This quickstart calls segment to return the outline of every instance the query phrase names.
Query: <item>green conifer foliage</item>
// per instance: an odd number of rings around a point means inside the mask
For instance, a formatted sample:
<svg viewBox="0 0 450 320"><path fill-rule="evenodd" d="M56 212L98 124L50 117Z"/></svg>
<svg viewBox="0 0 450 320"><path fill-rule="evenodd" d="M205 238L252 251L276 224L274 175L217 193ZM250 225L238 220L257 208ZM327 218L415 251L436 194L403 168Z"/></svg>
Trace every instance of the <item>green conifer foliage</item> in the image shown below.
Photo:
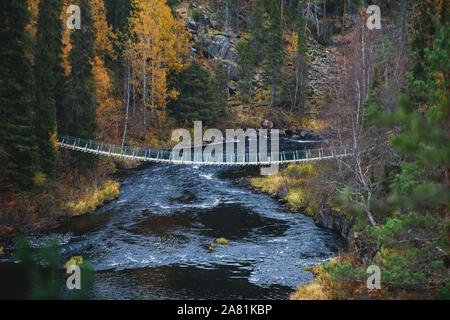
<svg viewBox="0 0 450 320"><path fill-rule="evenodd" d="M35 122L37 141L39 148L39 163L44 173L51 178L55 177L56 160L57 156L53 140L56 130L56 98L61 89L64 75L64 71L62 67L62 22L60 18L60 13L62 9L62 0L44 0L39 3L39 14L37 26L37 36L35 55L35 107L36 115Z"/></svg>
<svg viewBox="0 0 450 320"><path fill-rule="evenodd" d="M0 125L0 147L1 175L9 176L16 190L24 190L32 185L33 179L39 168L36 159L37 152L35 132L32 123L33 114L32 109L30 73L30 64L25 52L27 45L27 39L25 28L30 18L27 0L12 1L8 0L0 0L0 37L1 41L0 54L0 116L2 121Z"/></svg>
<svg viewBox="0 0 450 320"><path fill-rule="evenodd" d="M81 29L72 31L71 39L72 49L69 56L71 68L71 72L69 76L68 90L62 119L60 119L60 132L64 134L90 139L94 138L94 134L96 127L96 113L97 103L95 99L95 79L92 70L93 48L95 37L94 30L90 13L89 0L80 0L79 2L81 13Z"/></svg>
<svg viewBox="0 0 450 320"><path fill-rule="evenodd" d="M295 59L294 74L289 77L285 77L283 85L283 90L281 96L281 104L290 105L290 111L300 110L304 106L305 98L305 91L308 80L308 73L307 54L308 50L306 41L305 26L305 20L303 14L304 1L300 1L297 6L295 17L295 27L294 29L297 35L297 50Z"/></svg>
<svg viewBox="0 0 450 320"><path fill-rule="evenodd" d="M267 31L268 35L268 40L264 51L266 60L264 66L265 73L269 84L271 85L271 105L277 104L276 98L282 76L281 70L284 63L284 51L280 11L279 5L277 0L269 0L269 16L270 20L269 27Z"/></svg>
<svg viewBox="0 0 450 320"><path fill-rule="evenodd" d="M412 69L412 73L417 80L423 80L425 76L425 71L423 67L423 63L425 56L425 51L427 47L431 47L435 39L439 32L440 26L444 24L449 14L449 7L446 1L443 1L440 7L437 6L436 1L432 0L416 0L414 3L414 15L412 21L412 34L413 32L411 43L413 68ZM439 14L440 20L438 17Z"/></svg>
<svg viewBox="0 0 450 320"><path fill-rule="evenodd" d="M242 100L251 103L252 91L252 85L253 73L256 66L256 58L253 50L249 42L243 41L238 42L239 66L240 92Z"/></svg>
<svg viewBox="0 0 450 320"><path fill-rule="evenodd" d="M264 0L257 0L254 2L254 6L252 14L250 18L251 38L250 42L254 52L255 57L257 62L261 62L264 57L265 51L265 47L267 40L267 34L265 24L265 19Z"/></svg>
<svg viewBox="0 0 450 320"><path fill-rule="evenodd" d="M32 249L27 236L21 236L16 239L16 250L13 257L16 263L22 264L25 269L27 279L30 284L30 289L27 298L40 300L49 299L53 300L60 299L89 299L95 277L93 265L90 261L83 261L79 264L80 272L80 289L72 290L65 289L66 280L68 276L63 271L64 263L61 257L61 247L59 241L54 234L37 250ZM66 265L73 261L72 258Z"/></svg>
<svg viewBox="0 0 450 320"><path fill-rule="evenodd" d="M215 73L214 77L212 81L216 95L217 103L220 113L228 108L228 100L229 94L228 81L229 79L227 70L225 66L221 64L217 64L214 69L214 73Z"/></svg>
<svg viewBox="0 0 450 320"><path fill-rule="evenodd" d="M218 102L217 95L218 95L216 82L210 75L209 71L202 66L198 62L194 62L181 73L179 81L180 85L180 95L178 99L170 104L169 108L177 120L184 122L190 122L198 120L204 121L208 123L217 118L223 111L223 109Z"/></svg>

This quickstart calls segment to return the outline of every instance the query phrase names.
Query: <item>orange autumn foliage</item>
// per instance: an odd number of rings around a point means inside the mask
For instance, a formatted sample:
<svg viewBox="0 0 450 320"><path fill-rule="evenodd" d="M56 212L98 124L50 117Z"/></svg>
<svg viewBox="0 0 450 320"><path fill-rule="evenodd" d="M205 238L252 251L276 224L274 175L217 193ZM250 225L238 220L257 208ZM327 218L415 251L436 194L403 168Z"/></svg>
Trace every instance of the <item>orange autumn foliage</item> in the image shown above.
<svg viewBox="0 0 450 320"><path fill-rule="evenodd" d="M93 26L95 30L96 38L94 44L94 52L96 55L104 60L106 55L107 55L115 60L115 55L113 46L113 42L115 38L115 35L112 30L112 26L107 23L105 6L103 0L90 0L91 14L93 22Z"/></svg>
<svg viewBox="0 0 450 320"><path fill-rule="evenodd" d="M93 72L96 82L96 89L95 96L98 106L96 113L98 126L97 135L101 141L112 142L116 141L120 136L120 129L122 114L121 115L122 107L122 100L115 97L113 91L114 90L109 76L103 62L99 57L95 57L93 64Z"/></svg>
<svg viewBox="0 0 450 320"><path fill-rule="evenodd" d="M28 0L28 8L30 12L32 17L30 22L25 29L27 33L34 37L36 34L37 30L37 26L38 8L40 0Z"/></svg>
<svg viewBox="0 0 450 320"><path fill-rule="evenodd" d="M127 42L129 56L134 72L134 85L142 97L144 110L149 108L152 112L152 117L160 111L164 114L168 100L178 97L178 91L168 89L167 74L181 72L186 66L184 59L188 53L189 47L189 34L181 17L175 19L171 10L163 0L150 0L146 1L132 0L132 9L129 25L131 37Z"/></svg>

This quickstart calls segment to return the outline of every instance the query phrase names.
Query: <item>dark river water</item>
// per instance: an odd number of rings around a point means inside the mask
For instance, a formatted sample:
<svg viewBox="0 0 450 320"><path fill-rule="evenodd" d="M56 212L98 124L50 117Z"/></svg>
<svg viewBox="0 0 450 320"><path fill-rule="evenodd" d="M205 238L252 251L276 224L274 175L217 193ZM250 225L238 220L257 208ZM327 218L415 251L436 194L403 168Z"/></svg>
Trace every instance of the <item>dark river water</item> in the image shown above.
<svg viewBox="0 0 450 320"><path fill-rule="evenodd" d="M97 274L94 290L95 298L128 299L287 299L299 284L311 281L314 276L303 269L334 256L343 245L341 239L331 231L317 227L309 216L287 212L277 201L264 194L256 194L245 188L233 183L232 178L242 176L247 169L228 169L213 167L157 164L143 169L130 172L123 179L119 198L93 213L69 219L51 232L57 234L61 241L64 258L80 255L94 263ZM219 237L224 237L229 240L229 245L218 245L212 253L207 247ZM41 234L30 237L35 246L43 242L48 235ZM3 286L0 290L4 296L7 289Z"/></svg>

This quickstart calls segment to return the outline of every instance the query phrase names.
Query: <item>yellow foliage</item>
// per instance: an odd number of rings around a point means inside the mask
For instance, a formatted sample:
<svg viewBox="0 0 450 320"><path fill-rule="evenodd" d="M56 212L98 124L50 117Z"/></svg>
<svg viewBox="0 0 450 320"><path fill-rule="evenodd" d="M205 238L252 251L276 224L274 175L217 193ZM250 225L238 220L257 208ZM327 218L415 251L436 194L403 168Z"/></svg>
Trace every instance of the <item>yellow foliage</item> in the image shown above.
<svg viewBox="0 0 450 320"><path fill-rule="evenodd" d="M25 31L34 37L36 34L37 30L37 26L38 8L40 0L28 0L28 8L31 13L32 17L31 21L30 22L26 27Z"/></svg>
<svg viewBox="0 0 450 320"><path fill-rule="evenodd" d="M262 191L270 194L275 193L287 193L284 199L287 201L289 207L292 209L304 208L306 215L314 216L317 212L319 207L320 199L319 199L317 187L314 181L317 175L317 171L316 164L312 163L302 163L298 164L292 164L272 176L251 178L250 183Z"/></svg>
<svg viewBox="0 0 450 320"><path fill-rule="evenodd" d="M216 243L218 244L227 245L229 243L227 239L222 237L217 239L216 238Z"/></svg>
<svg viewBox="0 0 450 320"><path fill-rule="evenodd" d="M171 9L162 0L153 0L145 1L133 0L131 16L129 19L130 37L126 43L127 51L127 55L133 66L135 83L134 84L138 91L142 94L144 102L144 108L148 108L154 111L160 110L165 114L167 102L169 98L176 98L179 94L174 90L169 90L167 80L167 76L170 72L176 74L182 71L186 66L184 59L189 51L189 34L182 18L174 18ZM149 98L147 102L147 94Z"/></svg>
<svg viewBox="0 0 450 320"><path fill-rule="evenodd" d="M281 175L282 174L279 173L265 177L251 178L250 180L251 184L261 189L261 191L268 193L274 193L280 191L285 180Z"/></svg>
<svg viewBox="0 0 450 320"><path fill-rule="evenodd" d="M304 193L302 189L298 188L289 189L286 199L288 203L292 208L303 207L306 205L306 201L304 197Z"/></svg>
<svg viewBox="0 0 450 320"><path fill-rule="evenodd" d="M328 300L333 299L333 289L334 285L330 275L327 273L322 271L321 265L317 265L310 270L315 274L317 274L317 276L311 283L298 286L297 291L290 296L290 300Z"/></svg>
<svg viewBox="0 0 450 320"><path fill-rule="evenodd" d="M102 58L104 60L106 55L114 59L116 58L113 46L113 42L115 39L115 35L112 30L112 26L107 24L106 17L106 12L104 4L104 0L90 0L91 15L93 22L93 26L95 30L96 38L94 44L94 52L97 56Z"/></svg>
<svg viewBox="0 0 450 320"><path fill-rule="evenodd" d="M93 64L93 71L96 81L96 90L95 94L96 100L99 104L96 112L98 127L98 132L97 136L103 141L114 141L119 138L122 112L122 100L115 98L113 91L114 89L107 71L102 60L98 57L95 57Z"/></svg>
<svg viewBox="0 0 450 320"><path fill-rule="evenodd" d="M305 268L305 270L309 271L315 275L316 277L311 283L298 286L297 291L290 296L290 300L328 300L337 299L336 292L342 289L339 284L333 281L329 273L323 270L322 264L318 264L310 268ZM328 260L328 264L337 264L340 258L338 258Z"/></svg>
<svg viewBox="0 0 450 320"><path fill-rule="evenodd" d="M46 177L44 173L38 172L38 174L37 172L33 178L33 182L35 186L43 186L46 181Z"/></svg>
<svg viewBox="0 0 450 320"><path fill-rule="evenodd" d="M83 264L83 260L82 256L72 256L66 263L64 267L66 270L69 266L74 265L79 265Z"/></svg>
<svg viewBox="0 0 450 320"><path fill-rule="evenodd" d="M52 143L54 149L57 150L58 150L58 142L56 130L52 130L54 131L49 131L50 139L50 140Z"/></svg>

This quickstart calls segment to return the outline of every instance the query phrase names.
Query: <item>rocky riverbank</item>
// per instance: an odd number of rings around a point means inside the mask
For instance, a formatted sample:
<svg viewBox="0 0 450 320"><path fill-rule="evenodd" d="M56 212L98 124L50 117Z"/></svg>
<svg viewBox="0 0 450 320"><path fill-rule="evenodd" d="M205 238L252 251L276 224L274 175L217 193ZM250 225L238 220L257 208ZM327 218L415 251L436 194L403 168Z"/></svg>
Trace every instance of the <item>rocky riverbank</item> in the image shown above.
<svg viewBox="0 0 450 320"><path fill-rule="evenodd" d="M355 221L353 219L348 217L342 212L332 208L332 207L325 203L321 204L316 212L312 214L305 213L305 208L301 206L293 207L289 204L287 197L289 190L287 186L282 187L278 192L268 193L272 198L276 199L286 207L286 209L290 211L309 215L313 217L316 225L332 230L348 241L350 238ZM266 193L260 187L253 185L248 177L243 177L233 180L236 184L247 188L256 193Z"/></svg>

